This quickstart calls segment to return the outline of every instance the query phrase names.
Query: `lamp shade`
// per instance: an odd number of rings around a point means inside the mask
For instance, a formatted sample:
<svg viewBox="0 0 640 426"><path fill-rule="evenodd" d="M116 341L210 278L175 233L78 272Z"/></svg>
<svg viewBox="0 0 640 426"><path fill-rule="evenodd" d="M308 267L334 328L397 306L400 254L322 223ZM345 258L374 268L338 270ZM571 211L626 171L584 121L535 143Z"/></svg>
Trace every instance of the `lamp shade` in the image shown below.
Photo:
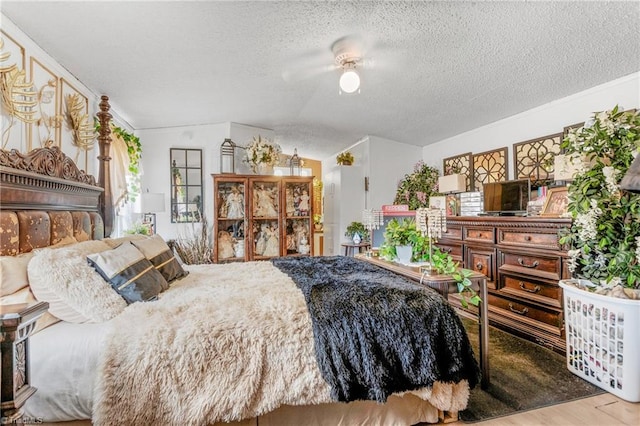
<svg viewBox="0 0 640 426"><path fill-rule="evenodd" d="M459 174L452 174L450 175L442 176L438 178L438 187L440 193L451 193L466 192L466 179L465 175Z"/></svg>
<svg viewBox="0 0 640 426"><path fill-rule="evenodd" d="M141 212L146 213L150 213L165 212L165 206L164 193L151 193L147 192L141 194L140 203Z"/></svg>

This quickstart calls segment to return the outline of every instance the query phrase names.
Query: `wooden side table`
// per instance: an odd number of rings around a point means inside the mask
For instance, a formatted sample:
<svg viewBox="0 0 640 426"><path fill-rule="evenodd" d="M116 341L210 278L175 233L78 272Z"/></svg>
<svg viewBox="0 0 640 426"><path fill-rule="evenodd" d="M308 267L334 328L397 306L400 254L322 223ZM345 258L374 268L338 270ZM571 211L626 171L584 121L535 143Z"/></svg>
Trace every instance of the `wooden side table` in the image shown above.
<svg viewBox="0 0 640 426"><path fill-rule="evenodd" d="M0 396L0 405L2 424L23 424L21 408L28 398L36 392L36 388L30 385L29 356L29 346L28 337L36 327L36 320L48 309L49 304L44 301L32 304L19 304L0 306L0 332L1 370L2 374Z"/></svg>
<svg viewBox="0 0 640 426"><path fill-rule="evenodd" d="M447 301L449 293L458 293L457 282L449 275L423 275L418 267L405 265L393 262L390 262L378 257L369 257L362 255L354 256L359 259L373 264L396 273L417 282L420 282L438 291ZM488 351L489 351L488 314L488 300L487 277L474 271L469 278L475 291L478 291L482 300L478 309L479 337L479 353L481 372L481 388L486 389L489 385L490 381Z"/></svg>
<svg viewBox="0 0 640 426"><path fill-rule="evenodd" d="M358 249L358 253L362 253L364 249L364 251L369 250L370 246L372 245L368 242L362 242L358 244L352 243L342 243L341 246L344 247L344 255L347 256L353 256L356 254L355 251L356 247Z"/></svg>

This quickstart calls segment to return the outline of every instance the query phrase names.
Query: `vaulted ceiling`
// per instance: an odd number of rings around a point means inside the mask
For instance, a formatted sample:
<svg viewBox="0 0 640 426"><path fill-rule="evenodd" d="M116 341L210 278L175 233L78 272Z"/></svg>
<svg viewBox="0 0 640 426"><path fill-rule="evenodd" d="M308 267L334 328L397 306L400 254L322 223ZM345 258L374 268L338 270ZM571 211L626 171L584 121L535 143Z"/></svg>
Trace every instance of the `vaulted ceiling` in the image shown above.
<svg viewBox="0 0 640 426"><path fill-rule="evenodd" d="M640 3L636 1L506 2L341 1L268 1L72 1L40 2L3 0L1 11L49 54L97 94L108 94L117 113L136 129L234 122L272 129L286 153L296 148L305 157L324 158L370 134L421 147L640 70ZM364 57L361 92L353 95L338 94L339 71L329 69L334 62L331 44L345 35L361 41Z"/></svg>

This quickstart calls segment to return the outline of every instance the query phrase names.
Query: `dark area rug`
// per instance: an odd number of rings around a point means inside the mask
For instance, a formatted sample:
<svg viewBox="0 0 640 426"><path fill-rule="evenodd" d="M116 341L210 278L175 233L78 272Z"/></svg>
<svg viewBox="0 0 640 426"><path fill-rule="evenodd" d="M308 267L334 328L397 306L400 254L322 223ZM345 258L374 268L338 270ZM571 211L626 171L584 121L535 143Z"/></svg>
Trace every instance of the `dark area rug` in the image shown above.
<svg viewBox="0 0 640 426"><path fill-rule="evenodd" d="M484 391L477 385L472 391L467 409L459 413L460 421L473 422L556 404L599 394L604 391L576 376L567 370L565 357L551 350L499 330L490 326L489 335L490 386ZM463 317L463 322L467 331L478 359L478 326L476 322Z"/></svg>

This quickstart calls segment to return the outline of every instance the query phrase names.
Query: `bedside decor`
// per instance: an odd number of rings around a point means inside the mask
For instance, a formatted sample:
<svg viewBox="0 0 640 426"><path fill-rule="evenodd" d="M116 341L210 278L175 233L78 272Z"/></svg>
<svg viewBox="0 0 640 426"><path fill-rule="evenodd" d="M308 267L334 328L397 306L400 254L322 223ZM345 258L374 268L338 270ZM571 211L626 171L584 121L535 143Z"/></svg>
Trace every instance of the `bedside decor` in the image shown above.
<svg viewBox="0 0 640 426"><path fill-rule="evenodd" d="M282 153L281 148L278 144L274 143L269 140L258 135L259 136L253 138L252 142L246 147L246 155L244 162L249 165L255 174L272 174L273 168L279 161L279 155Z"/></svg>
<svg viewBox="0 0 640 426"><path fill-rule="evenodd" d="M429 207L429 197L440 195L438 187L438 182L439 172L436 168L426 165L423 161L419 161L414 167L414 173L405 175L403 179L399 182L394 202L394 204L404 204L408 205L410 210L415 210L421 207Z"/></svg>
<svg viewBox="0 0 640 426"><path fill-rule="evenodd" d="M570 371L588 381L624 399L634 402L640 401L640 359L636 356L640 348L640 337L636 331L640 319L640 195L623 190L618 185L640 150L640 114L631 111L623 112L616 106L613 110L597 113L583 128L570 130L562 145L577 171L568 189L569 204L568 210L574 220L571 229L559 240L563 244L569 244L569 269L576 279L561 281L560 285L564 290L564 297L568 366Z"/></svg>

